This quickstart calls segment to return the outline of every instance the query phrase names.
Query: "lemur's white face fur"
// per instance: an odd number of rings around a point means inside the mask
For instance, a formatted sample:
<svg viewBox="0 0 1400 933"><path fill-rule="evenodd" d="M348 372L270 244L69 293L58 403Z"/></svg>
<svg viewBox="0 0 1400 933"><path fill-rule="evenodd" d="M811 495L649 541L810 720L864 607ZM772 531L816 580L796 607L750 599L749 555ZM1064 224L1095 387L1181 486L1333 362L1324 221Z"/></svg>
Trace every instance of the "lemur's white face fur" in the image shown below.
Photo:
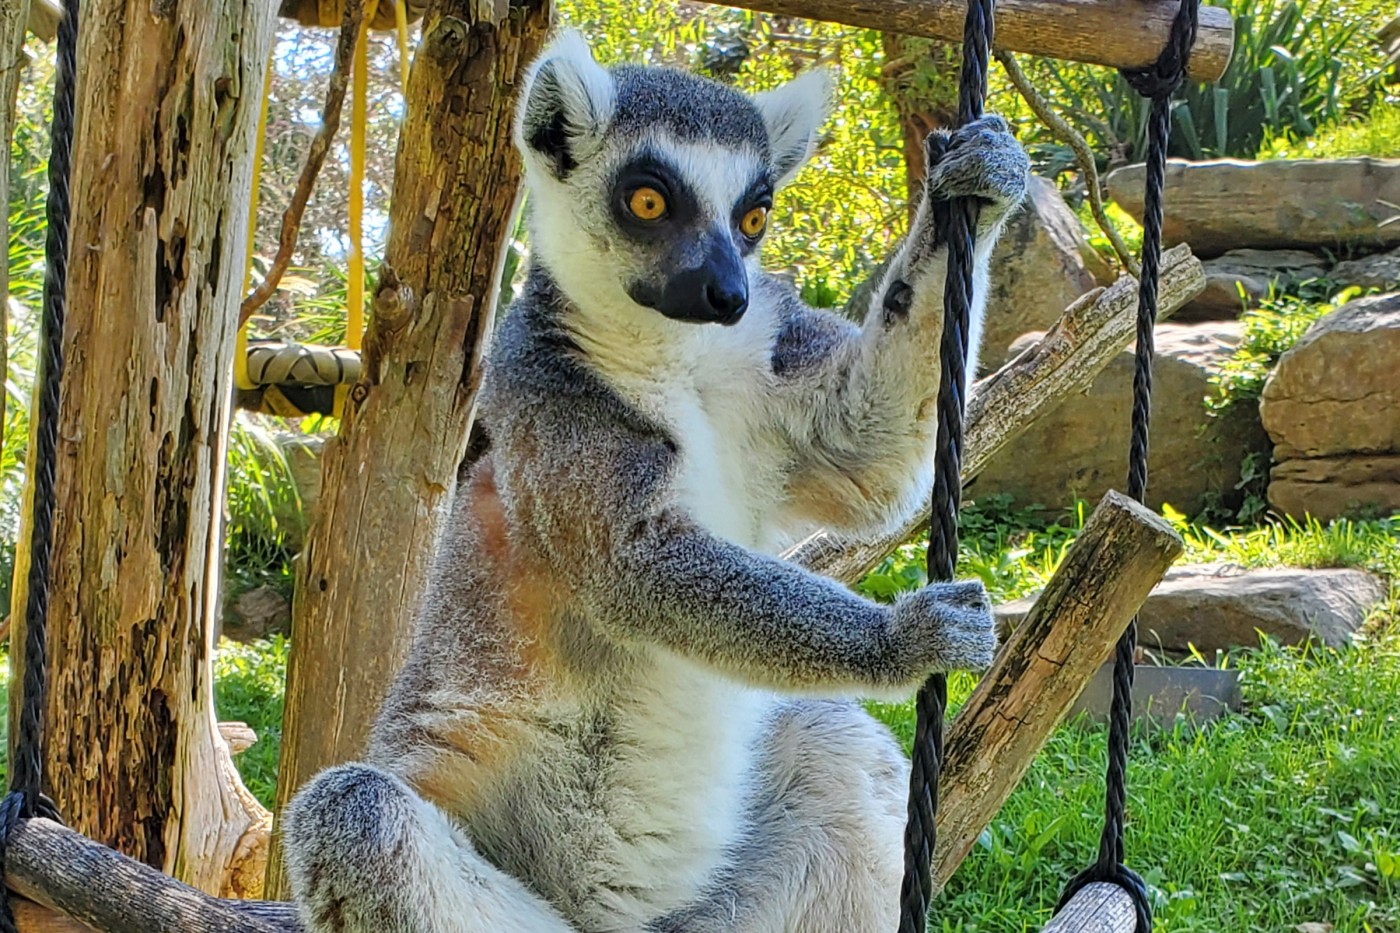
<svg viewBox="0 0 1400 933"><path fill-rule="evenodd" d="M594 313L659 315L686 322L735 324L748 305L749 278L776 190L794 175L811 154L828 107L829 81L824 71L810 72L776 89L753 96L685 72L632 66L600 67L579 33L562 34L530 70L516 122L516 141L525 158L531 234L537 258L570 300Z"/></svg>

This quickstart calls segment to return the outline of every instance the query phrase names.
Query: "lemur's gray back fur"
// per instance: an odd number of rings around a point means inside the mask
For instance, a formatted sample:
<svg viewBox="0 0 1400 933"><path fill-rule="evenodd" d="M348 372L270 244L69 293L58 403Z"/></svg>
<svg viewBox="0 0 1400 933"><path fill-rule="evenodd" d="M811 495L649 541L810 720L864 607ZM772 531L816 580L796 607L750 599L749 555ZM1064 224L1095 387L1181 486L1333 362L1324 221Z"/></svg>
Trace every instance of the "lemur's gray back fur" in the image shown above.
<svg viewBox="0 0 1400 933"><path fill-rule="evenodd" d="M534 255L525 290L506 315L490 356L478 415L489 445L457 490L409 657L375 725L366 763L333 768L314 779L288 807L282 827L294 889L311 933L690 931L844 933L892 926L901 861L899 843L907 765L887 732L845 696L907 693L933 669L985 667L995 647L988 599L978 583L936 584L885 607L772 556L818 525L856 533L904 519L928 492L944 261L931 206L955 196L983 197L979 276L1003 218L1025 191L1026 158L996 117L934 140L924 203L862 327L808 307L757 263L766 204L812 152L824 107L824 79L808 76L757 98L679 71L625 66L604 71L572 35L561 38L532 70L515 129L527 165Z"/></svg>

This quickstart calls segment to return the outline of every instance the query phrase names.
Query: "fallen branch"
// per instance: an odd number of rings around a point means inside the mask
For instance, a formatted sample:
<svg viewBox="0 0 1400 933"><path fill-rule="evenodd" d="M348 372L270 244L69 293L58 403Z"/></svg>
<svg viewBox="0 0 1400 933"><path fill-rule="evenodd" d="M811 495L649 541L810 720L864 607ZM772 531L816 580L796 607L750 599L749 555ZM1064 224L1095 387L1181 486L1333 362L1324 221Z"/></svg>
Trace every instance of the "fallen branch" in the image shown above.
<svg viewBox="0 0 1400 933"><path fill-rule="evenodd" d="M1126 275L1109 288L1088 293L1070 307L1040 341L975 385L969 397L962 482L969 483L996 455L1069 394L1085 390L1116 355L1131 341L1135 328L1137 281ZM842 539L822 530L791 548L784 556L815 571L850 584L858 581L898 546L916 537L927 525L930 517L925 511L888 534L868 540ZM1200 293L1206 283L1200 264L1184 244L1163 253L1160 293L1161 317L1166 317Z"/></svg>

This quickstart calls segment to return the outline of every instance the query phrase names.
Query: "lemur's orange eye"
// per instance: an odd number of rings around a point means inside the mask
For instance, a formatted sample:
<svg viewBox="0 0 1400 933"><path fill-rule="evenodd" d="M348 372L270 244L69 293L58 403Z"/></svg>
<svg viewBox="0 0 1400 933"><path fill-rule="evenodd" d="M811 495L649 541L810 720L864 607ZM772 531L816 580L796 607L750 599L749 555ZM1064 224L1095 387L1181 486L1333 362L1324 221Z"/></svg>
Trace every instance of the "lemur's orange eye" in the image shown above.
<svg viewBox="0 0 1400 933"><path fill-rule="evenodd" d="M644 186L631 193L628 204L630 211L638 218L645 221L651 221L659 219L666 213L667 205L665 198L660 192L653 188Z"/></svg>
<svg viewBox="0 0 1400 933"><path fill-rule="evenodd" d="M740 220L740 228L745 235L752 238L758 236L765 230L768 211L765 207L754 207Z"/></svg>

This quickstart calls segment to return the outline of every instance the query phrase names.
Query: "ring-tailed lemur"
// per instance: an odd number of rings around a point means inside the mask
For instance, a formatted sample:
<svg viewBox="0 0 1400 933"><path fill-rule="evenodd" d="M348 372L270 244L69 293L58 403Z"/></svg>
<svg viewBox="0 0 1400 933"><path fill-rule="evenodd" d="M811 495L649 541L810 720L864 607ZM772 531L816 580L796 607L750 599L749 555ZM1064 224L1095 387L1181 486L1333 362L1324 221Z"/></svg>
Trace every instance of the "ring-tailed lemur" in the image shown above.
<svg viewBox="0 0 1400 933"><path fill-rule="evenodd" d="M566 933L570 931L788 931L862 933L895 927L907 763L887 731L845 695L907 692L932 670L988 666L996 648L988 599L978 583L935 584L885 607L770 555L817 526L858 533L900 521L923 503L929 486L945 261L932 216L951 197L981 198L978 279L1005 214L1023 198L1029 163L1003 122L993 116L932 140L925 200L862 328L805 306L785 283L761 271L757 254L773 195L809 157L826 111L827 79L817 72L755 97L681 71L629 66L604 70L578 36L566 33L531 70L514 130L526 162L533 255L527 283L495 339L479 409L491 446L458 488L411 653L374 728L366 762L321 772L286 809L283 828L292 888L314 933Z"/></svg>

